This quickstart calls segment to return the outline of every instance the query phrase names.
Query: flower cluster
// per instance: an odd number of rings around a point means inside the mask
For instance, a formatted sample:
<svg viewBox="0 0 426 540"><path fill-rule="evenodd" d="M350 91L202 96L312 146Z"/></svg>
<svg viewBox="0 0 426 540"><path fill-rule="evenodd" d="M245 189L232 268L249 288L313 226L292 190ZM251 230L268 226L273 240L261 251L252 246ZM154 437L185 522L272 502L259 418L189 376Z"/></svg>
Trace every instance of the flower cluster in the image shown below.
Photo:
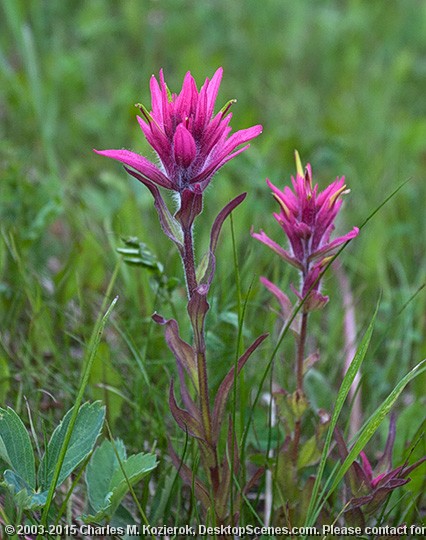
<svg viewBox="0 0 426 540"><path fill-rule="evenodd" d="M352 496L345 506L345 512L350 521L363 525L365 521L365 515L375 514L391 492L400 487L410 482L409 474L426 461L426 455L411 465L405 463L393 469L392 456L396 433L396 417L392 414L390 421L389 430L384 452L378 462L374 472L365 452L360 452L361 463L355 462L351 465L346 477L346 482ZM340 431L336 429L335 437L341 460L344 461L348 455L348 450Z"/></svg>
<svg viewBox="0 0 426 540"><path fill-rule="evenodd" d="M158 158L156 164L139 154L126 150L104 150L95 152L123 163L127 172L144 184L151 191L163 231L175 244L181 256L188 296L187 312L192 332L189 341L182 340L179 321L154 313L153 320L164 328L166 343L176 359L180 393L176 394L174 380L170 382L169 405L172 416L185 434L196 441L204 474L187 465L169 443L170 456L184 482L193 489L204 510L204 517L221 526L238 521L245 495L263 473L263 468L258 469L250 480L240 485L234 481L240 466L240 449L235 431L235 418L228 417L227 444L221 443L221 431L227 417L226 410L228 398L236 391L238 374L268 335L263 333L242 353L214 391L209 382L205 320L209 309L208 294L215 273L217 244L224 221L245 199L246 193L242 193L226 204L212 224L207 254L198 262L194 248L193 224L203 207L203 194L216 172L227 162L248 148L248 142L260 134L263 128L258 125L231 134L231 100L215 115L215 104L222 77L222 67L198 90L194 79L188 71L179 94L170 93L160 69L159 82L153 75L150 82L151 110L138 103L142 115L137 117L142 132ZM357 236L360 230L355 227L345 235L332 239L336 218L342 205L342 195L347 193L344 177L338 178L322 191L313 183L311 165L303 167L296 151L296 176L291 178L292 186L280 190L267 179L267 183L279 205L274 217L286 235L289 246L287 250L261 231L250 233L300 272L301 282L299 289L292 288L303 305L300 315L292 317L290 327L296 338L296 390L292 393L277 387L274 393L278 419L284 423L286 437L274 460L268 458L267 464L276 462L276 490L286 496L274 519L278 523L302 523L307 520L316 483L314 476L305 481L306 474L299 475L300 470L315 465L323 453L321 437L330 420L328 413L318 410L319 423L313 437L306 439L303 428L310 405L303 386L305 372L319 359L318 351L305 357L309 311L322 307L329 299L320 292L320 284L325 268L338 247ZM348 499L343 511L348 522L365 525L393 490L409 482L408 476L426 457L411 465L392 466L392 450L395 438L395 421L392 417L385 451L374 472L365 454L361 452L360 463L353 462L345 475ZM264 276L260 280L278 300L286 320L295 311L287 295ZM179 205L176 212L171 213L160 188L174 192ZM345 461L349 453L341 433L336 429L335 436L341 461ZM267 369L271 367L276 348ZM244 425L244 441L248 430Z"/></svg>
<svg viewBox="0 0 426 540"><path fill-rule="evenodd" d="M152 105L151 113L144 106L139 105L143 117L138 116L138 121L147 140L155 151L160 161L159 167L144 157L128 150L111 150L95 151L100 154L119 161L137 171L141 176L140 181L147 180L167 189L180 193L187 189L199 193L204 191L214 175L224 164L237 155L247 149L249 145L237 148L260 134L263 128L258 125L237 132L230 136L231 128L229 124L233 114L228 113L231 105L235 100L228 102L217 114L213 115L215 103L223 71L220 67L210 81L208 77L199 92L190 71L185 76L180 94L171 94L164 80L163 71L159 71L160 85L153 75L150 82Z"/></svg>
<svg viewBox="0 0 426 540"><path fill-rule="evenodd" d="M231 134L229 109L234 100L229 102L217 114L213 114L216 99L222 76L222 68L218 68L211 80L207 79L199 92L191 74L187 72L180 94L170 94L160 70L160 83L152 76L151 82L152 112L140 105L142 116L137 119L147 140L158 156L159 167L141 155L125 150L104 150L97 153L122 162L129 173L147 186L153 196L163 231L177 246L182 260L188 295L187 311L192 329L192 344L180 338L179 323L174 319L167 319L158 314L153 314L153 320L165 328L165 339L176 360L182 406L177 403L173 380L170 385L169 400L170 411L179 427L197 441L206 478L194 477L193 471L182 462L170 444L170 454L183 480L194 489L206 512L214 507L216 523L221 524L228 520L228 500L232 494L235 512L238 507L238 496L234 491L232 475L238 471L239 457L231 420L228 429L228 452L221 457L219 436L226 413L225 407L232 388L235 366L231 368L220 384L211 407L211 390L208 377L204 323L209 307L207 297L215 268L215 252L222 225L231 212L244 201L246 193L239 195L225 205L212 224L209 249L205 258L197 266L192 231L194 220L202 211L203 193L214 175L225 163L248 148L247 142L261 133L262 127L258 125ZM266 334L258 337L240 357L236 367L238 374L252 354L266 338ZM165 188L176 193L180 205L172 216L159 188ZM232 466L228 461L228 454L234 454Z"/></svg>
<svg viewBox="0 0 426 540"><path fill-rule="evenodd" d="M301 272L302 282L300 291L294 291L300 300L307 296L305 303L305 311L321 307L329 300L319 292L321 273L329 255L339 246L357 236L360 230L356 227L345 235L330 241L331 234L335 228L334 222L342 203L341 195L348 192L344 183L344 177L338 178L323 191L319 193L317 184L313 187L311 167L308 163L304 173L299 157L296 151L297 176L292 178L293 192L287 185L282 192L267 179L267 183L280 206L280 212L273 215L282 228L289 240L290 250L285 249L266 235L263 231L256 233L252 232L252 236L262 242ZM264 282L271 291L273 289L269 281L263 278ZM284 293L276 291L281 304Z"/></svg>

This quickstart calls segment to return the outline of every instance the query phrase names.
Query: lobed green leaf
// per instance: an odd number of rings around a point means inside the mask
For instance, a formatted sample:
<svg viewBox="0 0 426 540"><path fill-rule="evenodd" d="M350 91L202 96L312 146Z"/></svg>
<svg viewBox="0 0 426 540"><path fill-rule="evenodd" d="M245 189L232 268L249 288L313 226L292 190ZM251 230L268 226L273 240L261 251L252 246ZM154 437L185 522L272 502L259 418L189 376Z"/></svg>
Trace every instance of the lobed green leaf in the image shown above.
<svg viewBox="0 0 426 540"><path fill-rule="evenodd" d="M65 455L57 482L58 487L91 452L102 429L105 416L105 407L98 401L91 404L87 402L80 407L73 430ZM45 453L41 461L38 473L38 480L39 484L42 489L48 489L52 481L56 465L66 434L73 410L73 408L68 411L59 425L54 431L48 445Z"/></svg>
<svg viewBox="0 0 426 540"><path fill-rule="evenodd" d="M8 407L7 409L0 408L0 457L11 466L13 470L30 488L35 489L36 485L35 464L34 455L29 435L22 421L14 410Z"/></svg>

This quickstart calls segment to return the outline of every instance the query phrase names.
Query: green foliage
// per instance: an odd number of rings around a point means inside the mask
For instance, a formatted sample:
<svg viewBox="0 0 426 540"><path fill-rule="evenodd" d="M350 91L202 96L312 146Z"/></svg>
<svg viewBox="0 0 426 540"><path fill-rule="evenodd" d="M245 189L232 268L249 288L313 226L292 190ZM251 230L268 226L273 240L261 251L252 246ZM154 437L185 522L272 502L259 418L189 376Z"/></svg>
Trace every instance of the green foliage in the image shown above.
<svg viewBox="0 0 426 540"><path fill-rule="evenodd" d="M17 414L10 408L6 409L0 409L0 456L12 469L14 474L14 478L19 478L32 489L34 490L36 485L35 462L30 439L27 431L23 423Z"/></svg>
<svg viewBox="0 0 426 540"><path fill-rule="evenodd" d="M106 405L106 412L109 423L113 425L116 419L120 417L122 407L124 400L120 390L123 385L123 380L119 372L114 366L111 356L111 352L106 343L100 343L90 374L89 381L93 388L92 393L94 399L102 400Z"/></svg>
<svg viewBox="0 0 426 540"><path fill-rule="evenodd" d="M389 412L395 403L397 399L408 383L418 376L426 371L426 359L411 370L398 384L389 395L386 399L366 422L356 442L353 446L344 462L338 470L333 478L332 484L327 493L326 498L331 495L336 488L350 466L372 436L377 430L383 420Z"/></svg>
<svg viewBox="0 0 426 540"><path fill-rule="evenodd" d="M41 508L46 503L48 491L56 468L59 453L63 444L72 413L72 409L68 411L61 422L54 431L39 465L36 478L35 460L29 435L22 421L13 409L0 409L0 457L12 468L4 471L4 483L13 495L18 508L27 509ZM105 413L105 409L99 401L92 404L85 403L79 409L70 442L67 448L56 487L60 486L87 457L92 451L103 425Z"/></svg>
<svg viewBox="0 0 426 540"><path fill-rule="evenodd" d="M86 403L81 406L78 413L57 482L57 486L61 485L62 483L71 473L91 452L102 429L105 416L105 408L99 401L91 404ZM50 486L59 454L63 444L72 414L73 409L70 409L61 422L54 431L41 461L37 476L39 485L42 489L46 489Z"/></svg>
<svg viewBox="0 0 426 540"><path fill-rule="evenodd" d="M10 389L10 371L7 359L3 356L0 355L0 403L5 403L7 395Z"/></svg>
<svg viewBox="0 0 426 540"><path fill-rule="evenodd" d="M335 429L345 401L357 373L360 369L366 355L372 336L377 314L378 306L358 347L354 357L346 373L339 390L336 399L321 458L316 478L313 487L306 519L306 523L314 523L318 515L320 506L317 501L318 494L332 440L333 434Z"/></svg>
<svg viewBox="0 0 426 540"><path fill-rule="evenodd" d="M236 286L230 228L225 224L219 244L207 327L208 371L216 388L241 348L263 332L272 331L264 352L245 367L244 381L234 400L237 424L250 416L253 393L269 391L268 380L258 389L270 346L272 350L282 326L272 297L257 281L262 274L287 290L298 278L249 237L250 228L263 229L282 244L278 228L270 217L276 206L263 181L267 176L282 189L293 170L293 150L298 148L304 161L311 161L321 188L338 175L345 175L350 192L336 233L360 224L402 181L409 181L378 213L341 257L354 297L357 330L367 326L380 291L383 299L376 319L375 336L362 366L361 400L364 419L376 413L402 379L426 354L424 314L426 310L424 216L426 164L424 146L426 135L425 81L426 5L420 2L386 2L287 0L144 1L58 2L15 0L0 3L0 403L2 411L0 452L8 470L3 476L20 508L42 505L41 494L33 492L30 460L35 461L25 428L8 404L21 416L26 398L39 439L46 425L57 426L74 403L82 365L88 357L93 327L118 262L128 259L131 264L121 264L107 301L117 294L120 299L93 363L85 394L104 402L112 431L135 453L156 443L158 456L167 456L167 432L177 449L183 441L170 431L167 391L171 377L177 377L174 361L164 342L163 332L150 321L154 310L180 321L186 316L185 291L179 259L170 241L163 236L148 192L117 165L91 153L93 148L129 148L156 160L137 126L135 103L141 101L149 108L149 77L163 67L172 92L177 90L188 68L200 83L221 64L225 73L217 106L237 96L231 124L235 130L260 122L265 129L249 150L229 164L212 181L196 233L196 261L202 274L208 259L201 260L208 247L208 226L221 207L242 191L249 192L234 221L240 281ZM309 350L321 350L321 359L306 375L306 391L311 407L336 411L345 351L341 291L331 270L323 283L331 303L309 323ZM425 373L421 373L404 388L403 398L393 403L398 416L394 465L424 456L423 434ZM152 523L199 520L197 504L189 504L173 469L158 467L151 476L157 491L154 501L145 487L136 486L137 496ZM285 435L281 426L268 427L268 409L257 406L247 439L246 459L256 452L259 465L275 466L266 452L281 444ZM402 501L393 499L387 508L386 523L418 522L424 486L421 467L403 489ZM274 361L272 381L289 390L293 387L293 341L285 338ZM238 345L238 298L248 290L253 283ZM317 458L310 432L299 461L308 464ZM0 506L11 520L14 514L5 488L0 487ZM349 406L345 403L338 418L342 429L349 425ZM321 463L323 478L318 494L331 472L324 452ZM376 432L377 448L383 448L385 428ZM241 520L251 523L254 518L243 505ZM59 513L58 494L49 513ZM197 456L190 448L189 457L197 470ZM256 495L263 496L264 485L260 483ZM182 327L182 340L192 336Z"/></svg>
<svg viewBox="0 0 426 540"><path fill-rule="evenodd" d="M112 443L106 439L93 454L86 470L86 482L90 504L94 514L86 516L86 520L90 522L98 522L104 519L110 519L129 490L158 465L155 455L141 453L127 457L123 442L118 439Z"/></svg>

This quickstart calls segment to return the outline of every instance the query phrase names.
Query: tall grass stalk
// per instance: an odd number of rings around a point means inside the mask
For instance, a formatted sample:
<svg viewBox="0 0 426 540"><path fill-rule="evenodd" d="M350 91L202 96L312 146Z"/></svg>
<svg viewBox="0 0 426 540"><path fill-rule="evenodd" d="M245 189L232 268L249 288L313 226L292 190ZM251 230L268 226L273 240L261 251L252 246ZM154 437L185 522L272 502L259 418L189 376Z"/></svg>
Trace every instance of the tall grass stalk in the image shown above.
<svg viewBox="0 0 426 540"><path fill-rule="evenodd" d="M318 512L317 498L320 487L334 432L342 409L354 380L366 355L373 331L379 305L378 303L371 321L357 349L355 356L348 369L340 387L336 400L336 404L332 416L329 428L326 437L319 466L316 475L309 506L306 521L306 526L312 526L315 522Z"/></svg>
<svg viewBox="0 0 426 540"><path fill-rule="evenodd" d="M88 360L82 371L82 377L70 420L61 449L59 453L57 462L49 489L45 506L44 506L41 518L41 525L47 526L47 522L50 508L54 495L57 483L74 427L83 398L86 387L89 381L90 374L96 355L104 329L113 310L119 298L115 297L106 312L98 321L95 327L93 337L91 341ZM115 273L110 284L111 289L117 273ZM36 540L41 540L43 535L38 535Z"/></svg>

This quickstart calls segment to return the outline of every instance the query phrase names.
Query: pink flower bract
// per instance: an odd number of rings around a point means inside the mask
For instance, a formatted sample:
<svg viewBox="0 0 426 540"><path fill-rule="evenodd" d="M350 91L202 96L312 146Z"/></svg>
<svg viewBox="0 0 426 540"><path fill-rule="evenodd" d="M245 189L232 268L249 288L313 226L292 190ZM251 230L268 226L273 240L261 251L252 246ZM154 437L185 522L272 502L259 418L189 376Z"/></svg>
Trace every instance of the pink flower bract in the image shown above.
<svg viewBox="0 0 426 540"><path fill-rule="evenodd" d="M215 115L213 115L216 99L222 76L223 69L219 67L210 81L208 77L199 92L190 71L186 74L180 94L170 94L164 79L163 73L160 69L159 83L153 75L150 82L152 109L149 113L145 107L140 106L143 117L138 116L138 121L147 140L155 151L160 161L158 166L139 154L126 150L104 150L95 152L121 162L139 173L142 179L152 182L162 187L181 193L187 189L200 194L206 188L215 173L228 161L246 149L250 145L241 146L261 133L262 127L257 125L230 135L231 129L229 125L232 115L228 113L232 100Z"/></svg>
<svg viewBox="0 0 426 540"><path fill-rule="evenodd" d="M326 258L331 254L342 244L358 236L359 230L356 226L346 235L330 240L331 235L335 227L334 222L342 203L341 196L345 191L344 177L338 178L333 182L322 192L318 192L318 185L313 186L311 167L308 163L304 173L296 151L297 174L292 179L293 190L285 186L283 192L267 179L267 183L280 206L280 212L273 215L287 236L290 249L286 250L270 238L261 230L259 234L252 232L252 236L268 246L286 261L294 266L301 272L302 284L300 291L294 291L301 300L310 291L305 308L312 309L320 307L327 302L327 297L321 295L319 291L321 272L326 262Z"/></svg>

